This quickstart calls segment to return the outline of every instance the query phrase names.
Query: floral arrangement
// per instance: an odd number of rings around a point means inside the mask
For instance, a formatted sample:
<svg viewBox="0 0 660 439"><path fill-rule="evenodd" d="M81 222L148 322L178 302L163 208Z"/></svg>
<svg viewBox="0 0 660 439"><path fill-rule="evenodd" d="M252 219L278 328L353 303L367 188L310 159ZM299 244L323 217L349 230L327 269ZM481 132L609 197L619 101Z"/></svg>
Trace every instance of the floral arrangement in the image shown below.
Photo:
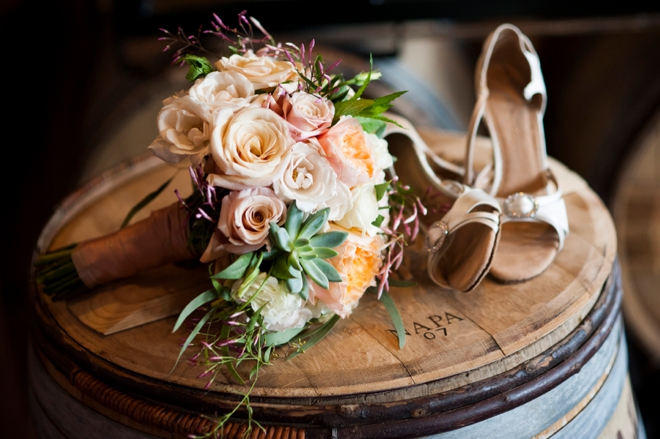
<svg viewBox="0 0 660 439"><path fill-rule="evenodd" d="M398 282L389 276L402 263L404 247L416 237L424 207L408 187L398 184L387 142L380 137L387 123L394 123L383 114L403 91L371 100L362 97L367 85L381 75L372 70L349 79L333 72L339 63L326 68L320 55L313 56L314 41L307 47L276 43L257 20L240 13L238 28L229 28L215 14L211 29L193 35L165 32L166 49L175 49L173 62L187 66L191 88L165 99L157 119L159 135L148 148L166 163L188 165L196 191L175 206L107 237L40 256L37 262L42 289L58 300L94 285L177 260L196 259L209 264L212 287L191 301L180 314L173 331L177 331L187 320L191 329L178 358L192 345L201 348L188 362L204 365L209 388L220 369L226 367L241 384L246 381L236 370L241 363L254 363L248 378L254 387L260 368L272 361L275 347L290 344L290 359L322 340L339 320L350 316L367 290L377 295L392 317L402 348L406 338L399 314L387 290ZM178 247L174 252L140 266L107 273L101 272L113 256L102 247L119 243L139 255L156 240L152 231L164 224L168 231L165 247ZM232 55L208 59L215 54L203 46L200 37L206 32L227 43ZM252 423L248 392L235 409L218 420L214 435L240 406L246 406ZM125 221L165 187L166 183L136 207ZM264 35L257 39L254 27Z"/></svg>

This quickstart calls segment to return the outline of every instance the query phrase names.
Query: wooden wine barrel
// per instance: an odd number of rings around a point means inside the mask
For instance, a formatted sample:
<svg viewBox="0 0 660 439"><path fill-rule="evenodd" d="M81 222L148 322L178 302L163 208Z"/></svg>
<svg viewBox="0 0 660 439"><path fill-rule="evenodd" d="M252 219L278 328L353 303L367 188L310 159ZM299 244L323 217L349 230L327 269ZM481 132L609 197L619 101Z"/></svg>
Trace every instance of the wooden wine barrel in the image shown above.
<svg viewBox="0 0 660 439"><path fill-rule="evenodd" d="M255 420L264 427L252 430L250 438L435 438L482 437L520 438L557 436L569 438L644 437L627 378L627 357L620 315L621 290L616 251L616 233L608 210L582 179L554 160L551 164L563 187L571 231L558 258L544 274L523 284L503 285L487 279L468 295L437 288L426 276L423 243L408 248L405 270L419 286L391 290L408 334L406 346L400 350L387 313L375 297L365 296L351 317L340 322L325 340L304 354L285 362L286 348L260 372L250 398ZM176 362L182 332L172 334L176 311L207 287L206 267L171 265L96 289L89 296L55 303L35 286L32 297L35 313L29 371L31 408L41 438L119 437L123 438L178 437L207 433L214 427L214 418L233 409L249 387L238 383L225 370L206 390L207 380L198 376L206 369ZM60 206L42 233L37 250L52 249L117 230L129 208L176 172L153 157L141 157L103 175L75 193ZM224 427L224 438L240 438L245 430L246 410L241 408ZM150 205L151 210L177 201L169 188ZM187 172L178 172L171 188L190 189ZM238 371L246 376L250 365Z"/></svg>

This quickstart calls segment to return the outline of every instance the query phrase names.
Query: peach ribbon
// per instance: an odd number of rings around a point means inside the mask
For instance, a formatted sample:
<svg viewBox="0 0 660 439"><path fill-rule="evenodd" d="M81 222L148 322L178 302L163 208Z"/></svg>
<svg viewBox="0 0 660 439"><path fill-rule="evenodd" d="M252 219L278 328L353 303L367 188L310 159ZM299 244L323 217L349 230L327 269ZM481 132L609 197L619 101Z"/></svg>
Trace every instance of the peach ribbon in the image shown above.
<svg viewBox="0 0 660 439"><path fill-rule="evenodd" d="M73 263L83 283L90 288L114 280L131 276L138 273L174 262L196 259L199 257L187 246L188 234L186 212L178 202L165 208L155 211L147 218L109 235L80 243L72 253Z"/></svg>

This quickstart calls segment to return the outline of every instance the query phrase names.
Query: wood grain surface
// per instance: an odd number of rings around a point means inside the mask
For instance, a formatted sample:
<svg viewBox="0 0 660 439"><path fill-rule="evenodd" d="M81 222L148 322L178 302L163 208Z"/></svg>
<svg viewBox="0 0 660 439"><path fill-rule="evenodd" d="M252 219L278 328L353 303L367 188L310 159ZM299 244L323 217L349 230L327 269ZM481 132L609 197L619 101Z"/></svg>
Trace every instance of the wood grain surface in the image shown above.
<svg viewBox="0 0 660 439"><path fill-rule="evenodd" d="M380 392L374 399L388 400L403 392L409 397L437 394L507 371L542 352L562 339L578 325L591 309L611 272L616 253L616 234L609 214L601 201L578 176L553 160L551 164L564 189L570 228L564 249L546 272L531 281L514 285L501 285L487 278L474 292L465 294L440 289L429 280L425 271L424 249L421 242L407 251L406 270L418 283L418 287L392 290L392 295L401 312L408 335L406 346L400 350L385 309L372 297L364 297L352 316L340 322L325 340L305 354L290 361L283 361L283 350L270 367L264 368L252 393L254 397L295 399L297 403L313 405L314 398L353 395L356 401L370 400L369 392ZM170 385L202 390L207 382L197 377L205 369L181 363L170 373L178 353L179 340L186 335L184 331L171 332L175 318L170 317L105 336L80 321L111 320L141 307L129 299L118 303L102 296L116 295L128 298L144 287L166 290L172 286L170 280L155 273L147 274L95 291L89 300L102 305L88 307L80 312L81 303L51 302L46 295L38 294L37 299L58 326L54 331L62 331L78 345L77 349L116 368L123 374L135 374ZM154 158L142 158L116 172L106 174L71 197L64 203L44 230L40 243L41 249L54 248L116 230L131 207L175 172ZM191 297L202 291L204 270L176 268L182 273L180 291L190 289ZM224 374L210 387L210 393L233 393L247 390ZM169 189L149 207L153 209L177 201ZM190 189L186 172L179 172L171 188ZM109 302L122 308L108 311Z"/></svg>

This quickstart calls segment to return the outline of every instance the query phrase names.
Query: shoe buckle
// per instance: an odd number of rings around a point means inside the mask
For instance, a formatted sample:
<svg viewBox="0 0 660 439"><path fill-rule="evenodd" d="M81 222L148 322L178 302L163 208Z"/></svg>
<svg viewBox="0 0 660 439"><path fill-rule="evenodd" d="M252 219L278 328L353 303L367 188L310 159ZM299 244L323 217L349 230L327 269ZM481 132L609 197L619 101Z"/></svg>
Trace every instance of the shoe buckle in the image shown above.
<svg viewBox="0 0 660 439"><path fill-rule="evenodd" d="M534 218L539 206L536 198L532 195L523 192L519 192L510 195L506 198L503 204L504 212L508 217L515 218Z"/></svg>
<svg viewBox="0 0 660 439"><path fill-rule="evenodd" d="M448 226L444 221L438 221L433 223L429 229L426 239L426 245L428 253L431 254L436 253L443 245L447 236L449 231ZM439 232L438 236L432 246L430 242L431 234L435 235Z"/></svg>

